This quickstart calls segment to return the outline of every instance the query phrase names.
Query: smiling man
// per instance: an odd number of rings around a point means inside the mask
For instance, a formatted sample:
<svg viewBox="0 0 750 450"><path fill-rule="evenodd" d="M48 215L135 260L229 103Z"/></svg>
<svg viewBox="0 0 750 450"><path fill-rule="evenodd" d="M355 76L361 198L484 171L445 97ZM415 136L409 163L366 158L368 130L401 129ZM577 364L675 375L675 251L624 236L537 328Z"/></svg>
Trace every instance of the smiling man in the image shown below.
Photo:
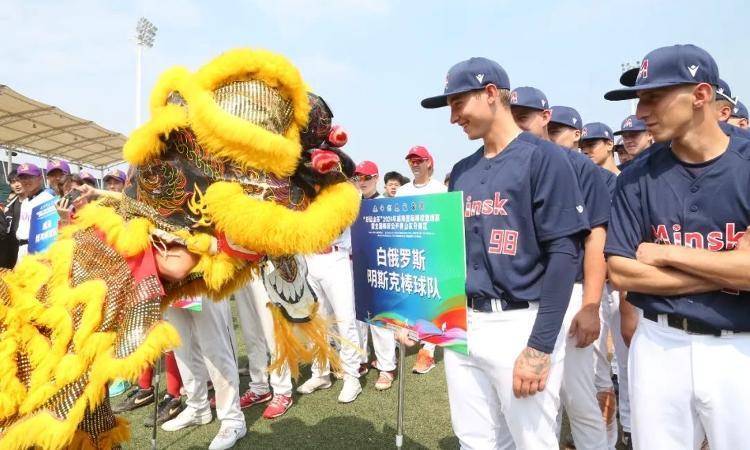
<svg viewBox="0 0 750 450"><path fill-rule="evenodd" d="M575 272L570 270L581 246L582 233L589 229L574 171L560 147L518 128L510 109L510 81L504 69L494 61L484 58L472 58L455 65L448 71L444 94L422 100L424 108L450 107L450 123L460 125L470 140L481 139L483 144L476 152L457 163L451 171L449 191L463 191L465 204L464 217L465 223L469 356L446 350L444 360L453 428L463 448L491 449L508 448L557 448L556 420L564 358L562 324L573 287Z"/></svg>
<svg viewBox="0 0 750 450"><path fill-rule="evenodd" d="M750 390L745 388L750 365L750 255L744 233L750 223L747 187L750 183L750 141L723 133L716 119L715 98L719 83L719 71L715 61L705 50L692 45L677 45L655 49L644 57L634 86L608 92L604 97L610 100L639 99L636 114L644 122L658 144L631 163L618 178L606 247L610 277L615 286L628 292L628 301L643 311L630 347L630 390L633 445L637 449L675 449L698 448L705 435L712 450L745 448L750 439L750 428L745 425L750 417Z"/></svg>

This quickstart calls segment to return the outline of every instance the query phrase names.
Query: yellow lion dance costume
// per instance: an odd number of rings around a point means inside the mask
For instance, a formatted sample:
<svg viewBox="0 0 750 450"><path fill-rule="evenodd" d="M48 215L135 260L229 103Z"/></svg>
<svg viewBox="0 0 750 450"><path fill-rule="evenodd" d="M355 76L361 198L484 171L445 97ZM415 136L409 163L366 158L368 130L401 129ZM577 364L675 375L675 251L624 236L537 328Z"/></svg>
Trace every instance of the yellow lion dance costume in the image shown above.
<svg viewBox="0 0 750 450"><path fill-rule="evenodd" d="M323 251L356 217L360 195L344 174L341 161L349 159L335 148L322 150L332 115L321 98L309 94L297 70L283 57L264 51L241 49L225 53L194 73L178 66L163 74L151 96L151 120L133 133L123 151L132 168L124 196L103 199L80 210L74 223L60 230L58 241L46 252L26 257L13 271L0 271L0 448L113 448L129 438L128 423L112 414L106 393L108 383L117 378L134 379L166 350L180 344L175 330L161 319L161 309L180 296L201 294L219 300L263 271L274 313L277 342L277 366L286 363L294 370L299 362L335 358L328 344L324 321L317 316L314 299L305 280L304 260L294 255ZM197 261L186 276L176 280L163 278L158 260L176 247L187 250Z"/></svg>

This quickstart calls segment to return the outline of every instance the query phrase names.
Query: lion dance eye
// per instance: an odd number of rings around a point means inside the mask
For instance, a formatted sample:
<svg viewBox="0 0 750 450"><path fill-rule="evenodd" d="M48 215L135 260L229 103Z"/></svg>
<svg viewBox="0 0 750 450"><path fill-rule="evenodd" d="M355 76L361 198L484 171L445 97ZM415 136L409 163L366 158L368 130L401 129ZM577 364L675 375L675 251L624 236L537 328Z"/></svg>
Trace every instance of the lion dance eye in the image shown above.
<svg viewBox="0 0 750 450"><path fill-rule="evenodd" d="M250 80L248 81L236 81L220 87L214 91L214 98L218 105L225 111L235 116L248 121L270 132L284 135L292 123L294 114L292 102L281 95L277 90L258 80Z"/></svg>

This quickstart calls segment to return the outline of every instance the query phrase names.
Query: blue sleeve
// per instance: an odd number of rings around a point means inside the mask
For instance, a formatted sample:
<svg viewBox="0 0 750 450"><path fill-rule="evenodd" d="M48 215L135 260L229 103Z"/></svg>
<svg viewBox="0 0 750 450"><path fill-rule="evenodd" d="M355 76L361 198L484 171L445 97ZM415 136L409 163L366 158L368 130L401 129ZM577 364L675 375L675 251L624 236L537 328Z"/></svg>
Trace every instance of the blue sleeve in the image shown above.
<svg viewBox="0 0 750 450"><path fill-rule="evenodd" d="M614 255L634 259L638 245L642 242L643 221L637 180L622 175L618 178L612 205L604 253L608 256Z"/></svg>
<svg viewBox="0 0 750 450"><path fill-rule="evenodd" d="M575 263L575 259L581 244L581 235L561 237L545 243L545 248L548 258L547 266L543 278L538 313L530 336L527 345L545 353L552 353L567 309L576 275L576 271L570 269Z"/></svg>
<svg viewBox="0 0 750 450"><path fill-rule="evenodd" d="M588 209L588 220L591 228L607 224L610 213L611 199L608 189L601 172L604 169L587 162L588 167L583 170L581 176L581 186L583 190L585 205Z"/></svg>
<svg viewBox="0 0 750 450"><path fill-rule="evenodd" d="M606 169L603 174L605 179L605 184L607 185L610 201L610 205L614 195L617 179L616 175Z"/></svg>
<svg viewBox="0 0 750 450"><path fill-rule="evenodd" d="M539 147L531 157L531 182L534 226L538 242L550 241L558 237L568 236L590 228L584 213L584 204L583 197L578 186L578 181L571 165L563 151L550 143L550 147Z"/></svg>

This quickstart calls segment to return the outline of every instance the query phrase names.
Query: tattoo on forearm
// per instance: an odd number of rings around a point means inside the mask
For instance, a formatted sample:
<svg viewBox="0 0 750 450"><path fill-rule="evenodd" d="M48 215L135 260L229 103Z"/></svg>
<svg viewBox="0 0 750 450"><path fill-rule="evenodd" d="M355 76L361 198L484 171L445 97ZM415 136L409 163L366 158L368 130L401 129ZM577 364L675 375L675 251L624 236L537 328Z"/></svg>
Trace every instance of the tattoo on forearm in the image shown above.
<svg viewBox="0 0 750 450"><path fill-rule="evenodd" d="M522 353L523 358L522 359L523 365L528 369L537 375L540 375L549 368L550 360L550 356L547 354L533 348L527 347Z"/></svg>

